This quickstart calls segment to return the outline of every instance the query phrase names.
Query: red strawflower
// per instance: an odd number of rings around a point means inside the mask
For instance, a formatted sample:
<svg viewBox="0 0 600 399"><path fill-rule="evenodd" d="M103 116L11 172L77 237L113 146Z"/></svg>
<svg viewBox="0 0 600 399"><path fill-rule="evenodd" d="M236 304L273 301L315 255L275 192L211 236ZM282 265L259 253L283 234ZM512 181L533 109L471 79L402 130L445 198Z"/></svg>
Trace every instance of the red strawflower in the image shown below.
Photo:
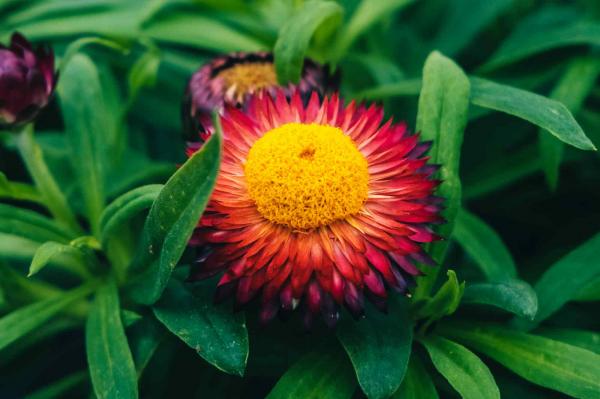
<svg viewBox="0 0 600 399"><path fill-rule="evenodd" d="M35 51L29 42L19 33L14 33L11 38L11 42L9 47L0 44L0 126L17 126L31 121L48 102L56 85L57 76L54 70L54 55L50 49L43 47L38 47Z"/></svg>
<svg viewBox="0 0 600 399"><path fill-rule="evenodd" d="M248 53L240 52L218 57L203 66L193 74L188 84L185 94L182 107L184 130L186 135L196 140L200 132L200 141L204 142L210 134L212 127L211 112L220 111L227 105L242 106L247 98L258 91L265 90L272 93L281 88L278 84L272 53L262 52ZM288 95L296 89L304 93L308 93L314 90L324 94L331 89L337 89L337 76L331 76L327 67L318 64L310 59L306 59L304 65L300 82L296 85L291 84L283 88Z"/></svg>
<svg viewBox="0 0 600 399"><path fill-rule="evenodd" d="M307 309L305 322L310 323L314 314L322 313L327 324L334 324L339 316L339 305L344 305L357 317L363 313L363 294L377 305L385 307L388 287L403 294L419 273L415 262L431 263L420 244L438 239L428 225L444 221L440 215L440 198L432 195L439 182L430 177L438 168L427 164L428 158L423 156L430 146L428 142L419 142L418 135L409 133L404 123L394 124L390 120L383 124L383 109L373 105L368 108L354 103L344 106L337 94L320 100L314 91L306 106L298 92L287 98L285 91L277 91L275 99L267 93L261 93L249 99L246 113L231 106L224 111L222 119L224 141L222 165L211 200L190 244L203 247L205 253L191 270L190 280L200 279L225 271L218 284L217 299L234 294L238 305L245 304L260 293L262 321L270 320L281 310L291 310L302 304ZM194 153L196 147L190 147L187 155Z"/></svg>

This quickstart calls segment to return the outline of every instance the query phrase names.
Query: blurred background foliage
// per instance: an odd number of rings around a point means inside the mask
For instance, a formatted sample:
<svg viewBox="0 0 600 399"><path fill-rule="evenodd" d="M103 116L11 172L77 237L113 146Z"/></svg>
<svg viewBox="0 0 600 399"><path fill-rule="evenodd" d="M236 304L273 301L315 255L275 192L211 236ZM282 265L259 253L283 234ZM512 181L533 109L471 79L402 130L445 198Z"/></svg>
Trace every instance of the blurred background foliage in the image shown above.
<svg viewBox="0 0 600 399"><path fill-rule="evenodd" d="M436 49L459 64L469 77L477 76L553 98L567 106L592 142L600 146L600 89L596 83L600 67L600 2L593 0L564 1L536 0L361 0L340 0L307 17L310 23L293 26L299 12L323 2L295 0L25 0L0 1L0 42L5 43L16 29L35 42L51 44L60 59L82 48L99 68L100 88L90 113L117 149L107 161L106 196L111 199L141 184L163 183L185 159L180 117L180 101L189 75L214 55L234 51L272 50L282 35L306 36L309 57L339 67L344 98L383 102L387 114L415 126L423 65L429 53ZM484 263L517 270L519 276L536 289L542 310L546 299L563 290L570 294L559 305L550 304L540 333L600 353L598 302L600 298L600 262L597 255L585 257L586 268L560 266L559 260L600 231L600 159L597 152L580 150L564 144L528 121L471 102L460 160L463 205L445 267L455 270L459 281L476 282L486 280ZM331 332L318 330L306 334L297 324L275 322L263 330L249 316L250 354L244 378L231 376L216 370L175 337L155 325L133 323L126 331L129 338L155 327L158 342L140 378L140 397L264 398L278 383L271 397L285 397L293 386L298 397L362 397L350 365ZM47 323L0 352L0 398L14 398L37 392L38 397L85 397L91 389L86 366L84 333L77 318L63 318ZM14 274L26 270L34 250L2 235L0 251L11 267L0 262L0 314L43 297L44 290L72 286L69 275L49 271L29 281ZM36 122L36 138L61 189L79 212L85 207L73 181L77 172L70 165L59 101L55 99ZM505 398L560 398L567 394L546 389L518 377L495 360L483 356ZM408 370L417 382L432 378L440 397L458 397L456 390L433 367L425 348L440 370L434 351L450 344L429 337L413 351L425 364ZM25 183L29 177L16 152L14 135L0 132L0 179ZM468 305L468 293L452 319L511 323L511 314L491 308ZM440 327L446 337L460 336L460 326ZM416 388L403 385L395 398L412 397ZM587 255L600 253L598 238L588 244ZM141 230L143 217L132 221L132 232ZM0 181L0 198L9 189ZM44 212L34 202L27 207ZM471 342L473 350L488 354ZM73 313L88 311L73 306Z"/></svg>

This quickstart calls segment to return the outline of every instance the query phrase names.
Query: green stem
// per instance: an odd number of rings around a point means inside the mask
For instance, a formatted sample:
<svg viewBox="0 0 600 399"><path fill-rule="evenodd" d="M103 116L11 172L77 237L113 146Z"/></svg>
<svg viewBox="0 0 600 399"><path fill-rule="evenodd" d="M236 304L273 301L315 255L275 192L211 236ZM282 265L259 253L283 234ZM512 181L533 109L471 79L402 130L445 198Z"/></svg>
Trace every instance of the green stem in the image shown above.
<svg viewBox="0 0 600 399"><path fill-rule="evenodd" d="M434 260L436 264L435 266L431 267L426 266L423 276L417 277L417 283L413 297L414 301L422 300L430 297L435 283L436 283L440 270L441 270L447 249L448 243L446 242L439 242L429 245L426 250ZM422 271L425 268L421 268Z"/></svg>
<svg viewBox="0 0 600 399"><path fill-rule="evenodd" d="M35 141L33 134L33 125L29 124L23 130L20 135L18 142L18 148L22 158L31 177L44 201L45 205L56 220L63 225L71 230L75 235L79 235L83 234L82 230L77 221L74 214L69 206L65 197L50 171L44 159L42 151L40 147Z"/></svg>

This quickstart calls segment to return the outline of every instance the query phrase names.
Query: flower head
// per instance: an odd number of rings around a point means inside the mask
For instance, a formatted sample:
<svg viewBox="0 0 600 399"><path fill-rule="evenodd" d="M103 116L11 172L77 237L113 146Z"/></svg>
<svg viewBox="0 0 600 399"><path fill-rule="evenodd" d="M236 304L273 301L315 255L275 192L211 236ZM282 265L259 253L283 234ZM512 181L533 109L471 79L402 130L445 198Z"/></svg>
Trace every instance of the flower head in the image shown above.
<svg viewBox="0 0 600 399"><path fill-rule="evenodd" d="M263 52L246 53L240 52L218 57L205 65L192 75L187 87L182 108L184 128L187 135L196 139L199 132L201 141L205 141L210 134L212 125L211 116L212 111L221 111L225 105L242 106L249 96L259 91L264 90L274 93L279 87L272 53ZM320 65L307 58L304 65L300 82L296 85L291 84L283 88L288 94L297 89L305 93L315 90L323 94L331 88L337 86L335 77L330 76L328 68Z"/></svg>
<svg viewBox="0 0 600 399"><path fill-rule="evenodd" d="M279 312L302 306L306 308L305 319L309 323L315 314L321 313L327 323L334 324L339 316L339 306L344 305L356 316L363 314L364 296L384 308L389 289L404 293L419 273L415 262L431 262L419 244L439 239L430 229L430 224L441 222L440 199L432 195L439 181L430 178L437 168L427 164L428 158L423 156L430 146L408 131L405 124L383 123L383 110L376 106L364 107L353 102L345 106L336 94L321 100L314 92L306 105L297 91L288 99L282 90L274 98L266 92L250 97L246 113L232 107L225 109L222 119L224 142L222 165L210 203L190 243L204 249L203 255L192 269L190 279L200 279L225 271L218 284L217 297L234 295L238 304L244 304L259 295L262 305L261 320L269 320ZM191 147L187 150L191 156L196 148Z"/></svg>
<svg viewBox="0 0 600 399"><path fill-rule="evenodd" d="M31 121L43 107L47 104L56 84L57 76L54 70L54 56L52 51L43 47L38 47L35 51L29 42L19 33L14 33L11 38L11 42L8 48L0 44L0 126L16 126Z"/></svg>

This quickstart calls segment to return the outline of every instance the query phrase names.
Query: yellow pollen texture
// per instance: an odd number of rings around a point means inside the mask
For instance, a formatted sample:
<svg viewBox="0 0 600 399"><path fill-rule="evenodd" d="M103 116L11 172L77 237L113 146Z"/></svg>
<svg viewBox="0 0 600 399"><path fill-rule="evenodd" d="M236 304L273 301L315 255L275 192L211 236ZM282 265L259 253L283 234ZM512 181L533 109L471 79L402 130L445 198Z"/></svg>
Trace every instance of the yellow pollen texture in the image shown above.
<svg viewBox="0 0 600 399"><path fill-rule="evenodd" d="M327 125L294 123L288 123L268 131L250 149L245 166L245 176L250 197L254 200L258 210L264 217L272 222L290 227L295 230L308 230L329 224L359 212L367 198L369 177L367 161L357 148L352 140L339 128Z"/></svg>
<svg viewBox="0 0 600 399"><path fill-rule="evenodd" d="M218 73L217 78L223 79L227 91L231 93L238 101L241 101L245 95L265 88L277 85L277 77L273 63L267 62L258 62L254 63L243 63L237 64Z"/></svg>

